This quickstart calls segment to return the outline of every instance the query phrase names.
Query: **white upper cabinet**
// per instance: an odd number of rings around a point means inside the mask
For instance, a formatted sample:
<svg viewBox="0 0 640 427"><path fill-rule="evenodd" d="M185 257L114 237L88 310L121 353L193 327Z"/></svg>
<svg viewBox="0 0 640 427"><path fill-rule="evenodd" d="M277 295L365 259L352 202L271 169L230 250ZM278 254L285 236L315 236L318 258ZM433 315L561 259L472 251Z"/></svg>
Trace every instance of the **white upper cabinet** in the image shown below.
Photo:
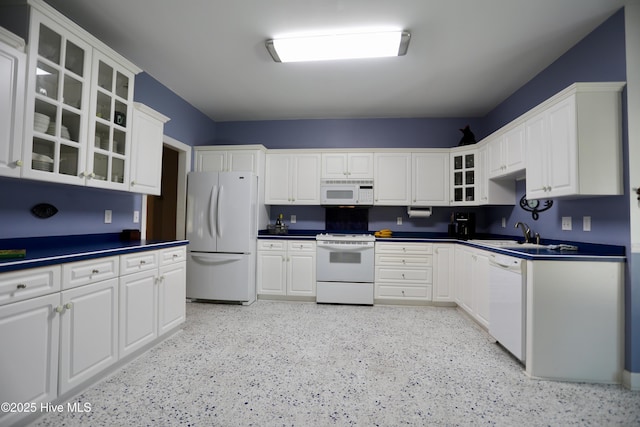
<svg viewBox="0 0 640 427"><path fill-rule="evenodd" d="M133 172L139 172L131 163L138 143L135 139L149 136L145 127L140 130L135 129L133 101L135 75L141 70L41 0L30 0L29 49L27 57L25 108L13 107L13 111L24 112L24 129L21 159L11 160L14 165L22 164L20 176L33 179L119 190L157 194L155 186L151 191L143 186L132 186ZM0 170L4 159L6 153L0 153ZM154 148L151 160L155 161L158 157ZM148 148L148 141L144 139L139 143ZM163 144L156 136L155 143ZM145 167L142 172L147 173L150 169Z"/></svg>
<svg viewBox="0 0 640 427"><path fill-rule="evenodd" d="M527 198L532 199L568 196L594 196L622 194L621 92L624 83L576 83L539 106L531 117L526 122L526 190Z"/></svg>
<svg viewBox="0 0 640 427"><path fill-rule="evenodd" d="M273 205L299 204L304 205L320 205L320 170L321 157L320 153L296 154L290 153L267 153L266 161L265 203Z"/></svg>
<svg viewBox="0 0 640 427"><path fill-rule="evenodd" d="M462 149L453 149L450 155L450 170L452 182L451 205L474 205L478 204L477 183L479 182L478 175L479 171L478 152L476 148L466 148Z"/></svg>
<svg viewBox="0 0 640 427"><path fill-rule="evenodd" d="M194 147L195 153L195 171L214 171L218 172L229 171L252 172L261 177L264 175L264 156L265 150L264 146L258 145L253 145L244 147L222 146L210 146Z"/></svg>
<svg viewBox="0 0 640 427"><path fill-rule="evenodd" d="M495 178L511 176L525 170L525 126L523 122L513 127L508 129L488 142L488 164L489 178Z"/></svg>
<svg viewBox="0 0 640 427"><path fill-rule="evenodd" d="M449 171L450 156L448 151L443 152L429 153L413 153L412 157L411 206L448 206L450 198Z"/></svg>
<svg viewBox="0 0 640 427"><path fill-rule="evenodd" d="M411 203L411 153L405 152L382 152L374 154L374 205L392 205L409 206Z"/></svg>
<svg viewBox="0 0 640 427"><path fill-rule="evenodd" d="M163 146L164 124L169 118L142 104L134 103L132 127L132 143L130 173L130 191L147 194L161 195L162 156Z"/></svg>
<svg viewBox="0 0 640 427"><path fill-rule="evenodd" d="M324 179L372 179L374 175L373 160L373 153L359 153L361 152L345 153L338 152L334 153L322 153L322 172L321 177Z"/></svg>
<svg viewBox="0 0 640 427"><path fill-rule="evenodd" d="M99 51L94 50L93 56L89 130L89 140L94 142L88 144L87 172L88 184L95 187L125 190L129 190L129 162L131 153L132 137L132 116L133 86L135 75L113 61Z"/></svg>
<svg viewBox="0 0 640 427"><path fill-rule="evenodd" d="M24 176L30 178L81 185L85 184L88 137L88 118L90 107L90 80L93 49L89 44L57 22L51 19L32 8L31 15L29 41L29 62L27 74L27 90L25 115Z"/></svg>
<svg viewBox="0 0 640 427"><path fill-rule="evenodd" d="M23 119L25 88L25 79L26 55L24 51L24 41L6 30L0 27L0 175L14 177L19 177L21 173L23 134Z"/></svg>

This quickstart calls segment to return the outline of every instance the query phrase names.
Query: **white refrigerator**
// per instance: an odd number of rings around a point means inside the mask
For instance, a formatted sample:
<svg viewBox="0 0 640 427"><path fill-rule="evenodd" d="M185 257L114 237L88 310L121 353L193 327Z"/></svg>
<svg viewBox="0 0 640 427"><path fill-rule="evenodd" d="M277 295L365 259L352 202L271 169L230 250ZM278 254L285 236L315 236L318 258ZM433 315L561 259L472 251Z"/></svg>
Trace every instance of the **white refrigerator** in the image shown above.
<svg viewBox="0 0 640 427"><path fill-rule="evenodd" d="M256 300L256 280L255 276L257 233L257 178L254 174L246 172L190 172L188 178L186 237L189 241L188 249L186 298L195 299L233 301L250 304Z"/></svg>

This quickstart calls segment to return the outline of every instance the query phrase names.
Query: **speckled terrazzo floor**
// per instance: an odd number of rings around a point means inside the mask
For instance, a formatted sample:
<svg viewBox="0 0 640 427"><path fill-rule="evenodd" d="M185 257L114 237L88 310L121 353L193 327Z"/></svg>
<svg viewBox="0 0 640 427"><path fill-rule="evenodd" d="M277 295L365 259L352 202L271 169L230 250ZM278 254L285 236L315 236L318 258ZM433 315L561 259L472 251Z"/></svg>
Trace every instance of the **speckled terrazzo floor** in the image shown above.
<svg viewBox="0 0 640 427"><path fill-rule="evenodd" d="M72 399L82 404L91 402L92 412L80 414L49 414L36 421L37 426L324 426L474 425L523 426L640 426L640 395L618 386L548 382L528 379L519 364L494 343L487 334L455 309L438 307L342 306L287 302L259 301L250 307L196 303L187 303L187 320L183 331L143 355L111 376Z"/></svg>

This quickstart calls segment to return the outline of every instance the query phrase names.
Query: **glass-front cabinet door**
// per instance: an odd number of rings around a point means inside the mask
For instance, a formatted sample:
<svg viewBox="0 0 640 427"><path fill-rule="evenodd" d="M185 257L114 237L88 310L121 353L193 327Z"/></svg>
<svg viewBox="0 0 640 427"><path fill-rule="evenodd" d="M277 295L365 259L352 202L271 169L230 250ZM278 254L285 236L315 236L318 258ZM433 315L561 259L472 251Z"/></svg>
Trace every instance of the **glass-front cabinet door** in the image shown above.
<svg viewBox="0 0 640 427"><path fill-rule="evenodd" d="M27 94L26 123L30 124L25 128L25 176L52 181L80 184L84 181L86 154L87 117L89 93L90 67L92 50L90 46L39 14L34 13L31 23L30 36L29 72Z"/></svg>
<svg viewBox="0 0 640 427"><path fill-rule="evenodd" d="M451 152L451 159L452 187L452 204L457 205L473 205L477 203L476 185L478 177L477 160L477 150Z"/></svg>
<svg viewBox="0 0 640 427"><path fill-rule="evenodd" d="M133 88L134 74L117 66L114 62L98 51L94 51L92 72L94 77L91 90L91 101L89 129L88 185L99 187L127 190L129 183L129 160L131 148L131 127Z"/></svg>

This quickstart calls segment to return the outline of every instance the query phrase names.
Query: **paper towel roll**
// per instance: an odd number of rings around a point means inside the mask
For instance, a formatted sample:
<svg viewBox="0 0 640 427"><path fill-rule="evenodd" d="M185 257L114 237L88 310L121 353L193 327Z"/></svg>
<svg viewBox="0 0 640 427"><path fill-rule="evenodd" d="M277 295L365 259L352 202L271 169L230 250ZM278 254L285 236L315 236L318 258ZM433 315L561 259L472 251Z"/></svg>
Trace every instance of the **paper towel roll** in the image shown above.
<svg viewBox="0 0 640 427"><path fill-rule="evenodd" d="M410 218L427 218L431 216L432 214L432 209L431 207L421 208L416 208L408 207L407 209L407 213Z"/></svg>

